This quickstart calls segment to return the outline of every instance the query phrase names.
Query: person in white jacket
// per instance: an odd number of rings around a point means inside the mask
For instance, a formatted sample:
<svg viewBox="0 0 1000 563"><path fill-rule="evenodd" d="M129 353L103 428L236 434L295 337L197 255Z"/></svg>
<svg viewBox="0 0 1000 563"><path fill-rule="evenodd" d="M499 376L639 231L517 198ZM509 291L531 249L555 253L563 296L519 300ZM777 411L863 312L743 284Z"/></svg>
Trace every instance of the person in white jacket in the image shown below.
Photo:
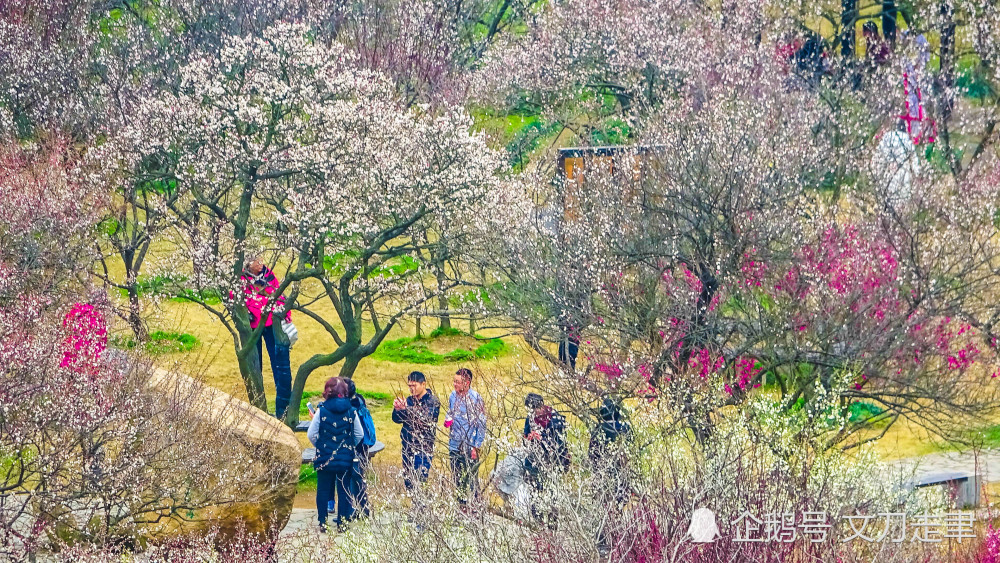
<svg viewBox="0 0 1000 563"><path fill-rule="evenodd" d="M913 195L912 190L914 179L920 174L920 165L919 158L913 141L907 133L905 124L900 120L899 124L895 130L884 133L879 141L872 159L872 171L876 186L885 196L888 203L895 207L908 202Z"/></svg>

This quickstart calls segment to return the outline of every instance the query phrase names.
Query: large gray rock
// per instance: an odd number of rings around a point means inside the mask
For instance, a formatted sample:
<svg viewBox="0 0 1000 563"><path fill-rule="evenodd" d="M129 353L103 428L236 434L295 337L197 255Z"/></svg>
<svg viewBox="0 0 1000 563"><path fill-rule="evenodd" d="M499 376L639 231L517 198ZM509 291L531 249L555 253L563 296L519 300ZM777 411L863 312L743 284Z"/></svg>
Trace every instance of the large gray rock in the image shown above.
<svg viewBox="0 0 1000 563"><path fill-rule="evenodd" d="M47 535L62 542L119 540L144 545L177 537L217 532L216 541L222 544L242 534L257 534L275 538L290 518L301 462L301 447L292 431L273 417L232 396L180 374L157 370L143 378L144 407L150 414L133 417L127 424L137 427L130 444L119 438L130 433L110 433L118 439L101 446L97 470L68 472L66 489L85 493L61 496L36 494L35 512L50 523Z"/></svg>
<svg viewBox="0 0 1000 563"><path fill-rule="evenodd" d="M240 479L239 490L229 490L223 503L194 510L191 518L171 519L164 525L151 525L147 527L150 539L182 533L199 532L217 529L223 539L241 532L275 535L286 525L291 514L301 462L301 447L293 432L285 425L272 416L217 389L202 384L186 376L158 370L150 380L151 389L164 392L193 391L199 398L200 407L191 410L191 416L199 417L202 424L214 426L228 439L226 444L220 444L218 456L227 456L231 448L243 448L245 455L238 458L252 463L239 468L249 475L258 475L261 479L247 488L247 478Z"/></svg>

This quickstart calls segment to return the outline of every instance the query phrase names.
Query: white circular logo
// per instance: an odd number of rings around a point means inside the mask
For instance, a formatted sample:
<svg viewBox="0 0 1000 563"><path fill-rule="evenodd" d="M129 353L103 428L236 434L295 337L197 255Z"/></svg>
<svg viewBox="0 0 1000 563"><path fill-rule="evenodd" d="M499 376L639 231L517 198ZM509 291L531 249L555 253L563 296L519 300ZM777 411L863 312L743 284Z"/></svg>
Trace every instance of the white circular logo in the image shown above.
<svg viewBox="0 0 1000 563"><path fill-rule="evenodd" d="M702 507L695 510L692 517L688 532L694 543L710 543L720 536L714 513L710 509Z"/></svg>

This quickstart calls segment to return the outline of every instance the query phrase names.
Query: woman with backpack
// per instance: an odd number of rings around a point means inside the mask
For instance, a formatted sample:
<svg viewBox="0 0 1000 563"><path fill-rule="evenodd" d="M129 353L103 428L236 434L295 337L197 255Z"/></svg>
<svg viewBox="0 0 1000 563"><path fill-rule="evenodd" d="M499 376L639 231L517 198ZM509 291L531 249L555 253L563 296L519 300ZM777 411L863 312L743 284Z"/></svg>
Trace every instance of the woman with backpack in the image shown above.
<svg viewBox="0 0 1000 563"><path fill-rule="evenodd" d="M366 516L370 515L365 475L368 469L370 460L369 449L374 445L376 440L374 424L369 411L364 397L357 393L355 382L351 379L347 379L348 391L348 397L361 422L363 430L363 439L356 444L356 457L359 462L355 464L349 492L355 504L349 518L352 519L358 516Z"/></svg>
<svg viewBox="0 0 1000 563"><path fill-rule="evenodd" d="M317 503L318 517L321 531L325 531L328 512L328 501L336 499L338 528L346 522L353 512L350 489L356 458L356 446L364 440L364 431L356 409L350 404L348 384L342 378L334 377L327 380L323 393L324 401L319 405L307 431L307 436L316 448L316 454L313 462L317 476Z"/></svg>

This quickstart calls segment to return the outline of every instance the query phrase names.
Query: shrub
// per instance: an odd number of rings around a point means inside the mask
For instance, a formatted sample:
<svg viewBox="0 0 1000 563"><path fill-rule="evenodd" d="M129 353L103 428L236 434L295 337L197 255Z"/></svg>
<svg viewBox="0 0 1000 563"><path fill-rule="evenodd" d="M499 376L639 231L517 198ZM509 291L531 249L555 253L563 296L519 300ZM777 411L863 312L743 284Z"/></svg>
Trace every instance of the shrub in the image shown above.
<svg viewBox="0 0 1000 563"><path fill-rule="evenodd" d="M171 301L180 302L203 301L209 304L218 304L222 302L219 292L214 289L193 290L188 288L177 289L179 285L187 281L188 277L181 275L166 274L143 278L139 278L136 283L136 289L139 296L152 297L169 297ZM129 294L126 289L119 289L120 296L125 297Z"/></svg>
<svg viewBox="0 0 1000 563"><path fill-rule="evenodd" d="M171 288L187 280L186 276L169 274L157 275L150 277L141 277L136 280L135 287L139 296L146 296L151 297L169 295L173 294ZM124 297L128 294L126 289L119 289L120 294Z"/></svg>
<svg viewBox="0 0 1000 563"><path fill-rule="evenodd" d="M849 422L854 423L863 422L882 414L886 411L877 405L869 402L860 401L852 403L849 407Z"/></svg>
<svg viewBox="0 0 1000 563"><path fill-rule="evenodd" d="M149 340L145 346L147 352L154 355L189 351L200 344L199 340L194 336L190 334L173 332L155 331L149 335Z"/></svg>
<svg viewBox="0 0 1000 563"><path fill-rule="evenodd" d="M461 336L467 334L458 329L451 327L438 327L431 332L429 336L431 339L446 336Z"/></svg>
<svg viewBox="0 0 1000 563"><path fill-rule="evenodd" d="M310 463L301 466L299 477L296 489L296 493L311 492L315 492L317 489L317 478L316 471L313 465Z"/></svg>
<svg viewBox="0 0 1000 563"><path fill-rule="evenodd" d="M435 365L443 362L443 356L432 352L416 338L407 337L394 340L384 341L371 356L376 359L393 362L402 363L431 364Z"/></svg>
<svg viewBox="0 0 1000 563"><path fill-rule="evenodd" d="M202 301L211 305L221 303L221 297L218 291L213 289L205 289L197 291L189 289L183 289L175 296L170 300L180 302L195 302Z"/></svg>
<svg viewBox="0 0 1000 563"><path fill-rule="evenodd" d="M485 343L477 348L474 353L476 358L486 360L494 359L502 354L505 349L505 344L502 339L495 338L489 340Z"/></svg>
<svg viewBox="0 0 1000 563"><path fill-rule="evenodd" d="M101 317L94 312L89 323L76 323L69 339L61 323L37 319L31 324L11 323L0 325L0 356L8 359L0 380L3 414L0 418L0 453L11 461L0 476L0 488L18 493L0 504L0 559L20 560L60 540L131 547L141 546L147 539L178 530L202 529L205 514L211 512L231 524L246 514L245 525L267 527L272 517L253 513L249 506L263 506L289 496L295 477L286 443L271 439L282 427L236 398L228 398L182 375L155 370L149 362L129 357L125 352L100 346L105 331ZM246 512L228 512L228 506L246 506ZM30 338L19 332L30 328ZM149 524L153 516L160 526Z"/></svg>

